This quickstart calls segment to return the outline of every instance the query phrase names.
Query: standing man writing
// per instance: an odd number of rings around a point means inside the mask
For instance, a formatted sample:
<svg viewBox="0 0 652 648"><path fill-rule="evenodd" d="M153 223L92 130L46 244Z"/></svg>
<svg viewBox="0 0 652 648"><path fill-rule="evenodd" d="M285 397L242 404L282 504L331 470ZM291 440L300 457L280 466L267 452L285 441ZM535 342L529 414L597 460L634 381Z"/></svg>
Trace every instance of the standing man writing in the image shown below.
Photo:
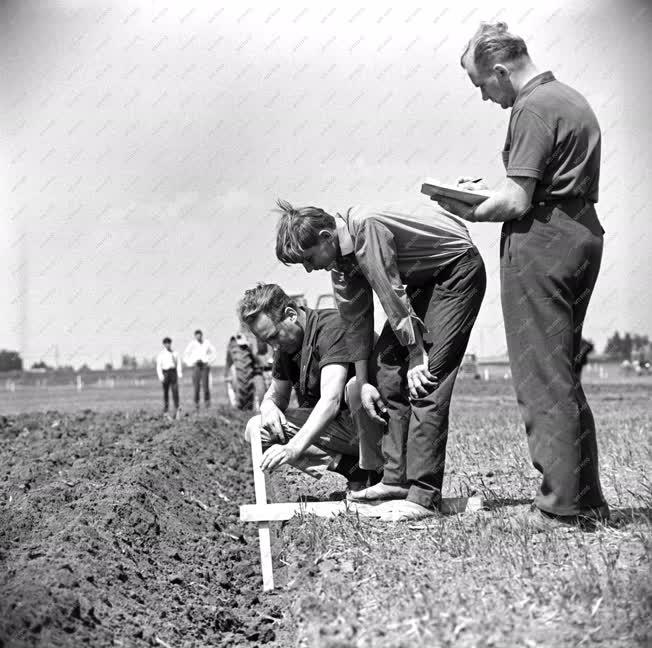
<svg viewBox="0 0 652 648"><path fill-rule="evenodd" d="M594 420L579 378L575 360L581 349L582 326L600 267L604 232L596 215L600 169L601 135L598 120L582 94L557 80L550 71L540 72L530 58L524 40L508 32L505 23L482 24L467 46L460 62L483 97L512 110L502 157L507 174L504 183L486 201L473 208L453 200L440 200L443 207L470 221L503 221L501 244L501 295L510 363L518 401L525 424L532 464L543 475L531 518L533 525L544 527L579 523L588 518L606 518L610 513L601 490Z"/></svg>
<svg viewBox="0 0 652 648"><path fill-rule="evenodd" d="M184 354L184 360L186 365L193 368L193 382L195 410L199 412L200 396L200 387L203 392L205 408L209 408L210 404L210 390L209 383L210 365L216 357L216 351L214 347L208 340L204 340L202 331L198 329L194 332L195 339L190 342L186 348Z"/></svg>
<svg viewBox="0 0 652 648"><path fill-rule="evenodd" d="M178 381L182 376L182 365L181 360L178 354L172 350L172 339L166 336L162 341L164 348L159 352L156 362L156 368L158 377L162 384L164 400L164 417L169 418L168 410L169 406L169 392L171 388L175 412L175 418L179 418L180 414L179 399Z"/></svg>

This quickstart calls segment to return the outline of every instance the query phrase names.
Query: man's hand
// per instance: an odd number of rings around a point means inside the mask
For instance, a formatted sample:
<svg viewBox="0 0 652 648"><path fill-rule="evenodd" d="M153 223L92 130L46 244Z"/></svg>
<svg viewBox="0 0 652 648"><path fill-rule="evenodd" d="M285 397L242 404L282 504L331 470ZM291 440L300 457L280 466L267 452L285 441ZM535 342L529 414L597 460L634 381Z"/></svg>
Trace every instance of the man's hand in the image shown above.
<svg viewBox="0 0 652 648"><path fill-rule="evenodd" d="M297 448L293 445L292 440L284 445L280 445L276 444L267 449L263 455L261 463L261 469L266 470L270 472L286 463L290 463L296 460L301 454Z"/></svg>
<svg viewBox="0 0 652 648"><path fill-rule="evenodd" d="M284 426L288 423L284 414L273 401L267 399L262 401L260 408L261 426L270 432L272 441L278 441L282 443L286 442Z"/></svg>
<svg viewBox="0 0 652 648"><path fill-rule="evenodd" d="M371 419L384 425L386 425L386 420L381 417L380 414L387 414L387 408L377 388L373 385L369 383L362 384L360 395L362 405L366 413Z"/></svg>
<svg viewBox="0 0 652 648"><path fill-rule="evenodd" d="M418 399L429 394L438 387L438 382L436 377L431 374L428 368L428 354L422 349L411 353L409 367L407 374L407 378L409 393L411 399Z"/></svg>
<svg viewBox="0 0 652 648"><path fill-rule="evenodd" d="M458 188L468 191L487 190L489 188L482 178L463 177L459 177L456 182Z"/></svg>

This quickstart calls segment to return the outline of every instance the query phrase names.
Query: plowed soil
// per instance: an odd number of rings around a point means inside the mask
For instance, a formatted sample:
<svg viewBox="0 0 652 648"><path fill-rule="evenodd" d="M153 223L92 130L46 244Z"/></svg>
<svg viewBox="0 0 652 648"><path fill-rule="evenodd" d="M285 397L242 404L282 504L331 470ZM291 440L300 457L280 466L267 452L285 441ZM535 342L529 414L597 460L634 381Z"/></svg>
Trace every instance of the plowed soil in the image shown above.
<svg viewBox="0 0 652 648"><path fill-rule="evenodd" d="M0 421L0 646L132 646L136 645L213 646L262 645L274 640L272 626L281 613L273 595L261 598L256 528L238 523L238 504L253 500L249 454L241 438L242 420L226 412L172 423L150 413L95 413L89 411L71 414L52 412L4 417Z"/></svg>

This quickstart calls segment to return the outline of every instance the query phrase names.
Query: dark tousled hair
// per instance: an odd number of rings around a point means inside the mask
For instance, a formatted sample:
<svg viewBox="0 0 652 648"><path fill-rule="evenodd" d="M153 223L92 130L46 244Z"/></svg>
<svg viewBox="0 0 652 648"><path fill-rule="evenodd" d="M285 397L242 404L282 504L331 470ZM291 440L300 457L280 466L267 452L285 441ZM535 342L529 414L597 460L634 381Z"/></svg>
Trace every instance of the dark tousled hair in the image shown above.
<svg viewBox="0 0 652 648"><path fill-rule="evenodd" d="M477 68L486 70L497 63L502 63L516 61L525 56L529 56L526 44L522 38L509 32L507 24L503 22L490 23L482 22L474 35L469 41L461 57L460 62L463 68L465 67L465 60L469 55Z"/></svg>
<svg viewBox="0 0 652 648"><path fill-rule="evenodd" d="M238 315L243 324L249 327L261 313L268 315L272 320L276 324L282 320L284 311L288 307L297 308L296 302L285 293L281 287L276 284L268 284L258 283L255 288L246 290L243 297L238 304Z"/></svg>
<svg viewBox="0 0 652 648"><path fill-rule="evenodd" d="M330 215L320 208L310 206L298 208L293 207L289 202L279 199L276 203L281 216L277 226L276 255L279 261L286 265L302 263L303 259L302 251L319 243L319 232L324 229L334 230L336 226L334 217Z"/></svg>

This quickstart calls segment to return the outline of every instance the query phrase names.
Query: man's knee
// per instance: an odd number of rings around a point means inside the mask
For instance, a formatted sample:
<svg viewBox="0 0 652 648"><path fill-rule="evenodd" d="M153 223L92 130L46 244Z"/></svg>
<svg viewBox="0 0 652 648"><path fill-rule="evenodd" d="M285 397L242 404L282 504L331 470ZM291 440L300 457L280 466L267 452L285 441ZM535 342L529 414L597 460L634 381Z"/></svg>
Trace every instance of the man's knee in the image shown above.
<svg viewBox="0 0 652 648"><path fill-rule="evenodd" d="M261 428L261 415L256 415L249 420L246 426L244 435L247 442L251 441L252 430Z"/></svg>

